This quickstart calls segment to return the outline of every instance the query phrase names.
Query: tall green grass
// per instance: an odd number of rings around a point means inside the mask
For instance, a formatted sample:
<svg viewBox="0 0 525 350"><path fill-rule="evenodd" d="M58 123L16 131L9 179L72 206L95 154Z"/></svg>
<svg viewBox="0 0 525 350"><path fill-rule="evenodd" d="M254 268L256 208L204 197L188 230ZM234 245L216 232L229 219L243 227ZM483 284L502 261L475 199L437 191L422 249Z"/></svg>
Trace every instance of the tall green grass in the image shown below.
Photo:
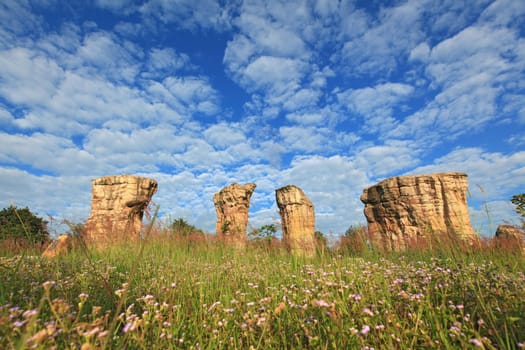
<svg viewBox="0 0 525 350"><path fill-rule="evenodd" d="M515 349L525 347L525 262L521 255L495 249L473 248L469 251L446 249L430 252L413 250L403 253L354 252L348 255L327 251L312 259L291 256L283 250L249 246L243 251L226 247L217 242L203 240L196 242L171 236L149 237L141 246L122 243L105 249L86 252L81 250L53 259L24 256L8 257L0 259L0 349L48 348L117 349L293 349L300 348L345 349L375 348L379 349L458 348Z"/></svg>

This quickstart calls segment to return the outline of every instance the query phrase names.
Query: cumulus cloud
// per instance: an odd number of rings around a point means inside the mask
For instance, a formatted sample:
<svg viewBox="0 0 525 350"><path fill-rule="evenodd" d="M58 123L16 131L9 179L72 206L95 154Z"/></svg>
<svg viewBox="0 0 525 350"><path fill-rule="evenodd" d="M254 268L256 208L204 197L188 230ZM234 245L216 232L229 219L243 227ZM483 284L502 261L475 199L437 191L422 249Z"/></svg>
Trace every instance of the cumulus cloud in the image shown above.
<svg viewBox="0 0 525 350"><path fill-rule="evenodd" d="M373 76L380 75L389 76L405 58L413 47L424 38L421 26L420 18L424 7L423 3L416 1L408 1L394 7L383 9L377 23L371 23L366 31L362 31L362 35L352 38L344 43L340 59L347 64L346 72L350 75L368 74Z"/></svg>
<svg viewBox="0 0 525 350"><path fill-rule="evenodd" d="M65 200L49 199L49 205L69 213L88 212L90 178L115 173L135 173L156 178L161 185L155 198L164 214L186 219L213 232L215 217L211 196L230 182L257 182L250 213L254 226L277 220L274 189L293 182L303 188L315 204L321 231L343 232L349 224L364 222L359 196L364 187L387 176L441 170L463 170L471 174L471 183L481 183L501 214L506 210L499 203L523 182L522 126L525 122L524 84L525 44L519 19L525 8L518 0L481 0L475 2L408 0L384 6L350 1L246 1L242 2L170 0L118 1L97 0L83 6L105 14L104 23L90 22L74 3L67 8L78 17L65 15L47 23L46 13L55 11L56 3L5 0L0 6L0 173L2 193L25 202L31 195L10 190L28 188L41 197L34 200L38 208L45 208L46 196L62 186L72 186ZM496 148L477 146L486 135L486 146L499 137ZM222 62L213 61L224 50ZM474 201L473 211L481 207ZM460 146L467 142L475 147Z"/></svg>
<svg viewBox="0 0 525 350"><path fill-rule="evenodd" d="M426 140L427 145L434 144L444 138L453 139L468 132L475 132L495 120L502 111L499 110L498 101L504 94L517 91L514 83L517 77L522 76L525 57L521 53L521 40L517 40L516 33L508 29L496 29L485 26L472 26L463 30L456 35L441 42L432 48L425 71L435 88L440 89L433 100L424 107L406 118L388 134L392 137L417 137ZM513 105L507 104L507 108L517 111L523 108L523 103L519 102Z"/></svg>
<svg viewBox="0 0 525 350"><path fill-rule="evenodd" d="M434 160L433 164L419 167L409 172L412 173L427 173L443 171L458 171L468 173L472 197L477 200L482 200L486 198L501 199L511 191L520 191L523 183L525 183L525 151L513 153L508 155L496 152L488 152L476 147L474 148L460 148ZM482 190L475 190L480 187Z"/></svg>
<svg viewBox="0 0 525 350"><path fill-rule="evenodd" d="M410 97L414 90L412 86L406 84L396 83L384 83L372 87L368 87L360 89L349 89L338 94L338 98L341 103L345 104L347 108L365 118L365 131L372 133L379 132L384 132L396 126L397 117L393 115L394 108L401 109L400 105Z"/></svg>
<svg viewBox="0 0 525 350"><path fill-rule="evenodd" d="M235 8L234 4L222 5L219 1L213 0L194 1L192 0L149 0L140 6L139 11L145 18L147 23L151 23L152 20L159 20L164 23L174 23L185 29L192 30L207 30L212 29L220 31L230 28L231 22L231 13Z"/></svg>
<svg viewBox="0 0 525 350"><path fill-rule="evenodd" d="M26 105L43 105L56 93L57 85L64 79L65 73L54 61L29 50L24 48L14 48L4 51L0 51L0 93L12 103Z"/></svg>

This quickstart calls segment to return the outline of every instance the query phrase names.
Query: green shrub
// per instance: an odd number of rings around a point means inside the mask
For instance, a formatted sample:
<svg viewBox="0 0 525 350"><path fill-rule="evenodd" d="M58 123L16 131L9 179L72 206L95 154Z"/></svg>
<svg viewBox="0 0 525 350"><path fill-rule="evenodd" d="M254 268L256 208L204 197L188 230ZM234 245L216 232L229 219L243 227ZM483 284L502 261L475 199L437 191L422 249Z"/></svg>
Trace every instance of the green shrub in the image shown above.
<svg viewBox="0 0 525 350"><path fill-rule="evenodd" d="M0 240L13 240L17 242L44 243L49 240L49 233L47 227L48 222L32 213L27 207L21 209L12 205L0 211Z"/></svg>

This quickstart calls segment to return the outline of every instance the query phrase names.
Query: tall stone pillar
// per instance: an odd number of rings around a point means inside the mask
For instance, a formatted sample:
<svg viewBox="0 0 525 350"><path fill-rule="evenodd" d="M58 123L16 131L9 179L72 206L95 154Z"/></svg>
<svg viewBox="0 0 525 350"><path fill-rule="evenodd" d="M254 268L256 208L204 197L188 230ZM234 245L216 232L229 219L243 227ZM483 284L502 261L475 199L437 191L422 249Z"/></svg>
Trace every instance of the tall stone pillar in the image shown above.
<svg viewBox="0 0 525 350"><path fill-rule="evenodd" d="M283 241L293 254L308 256L315 256L315 219L314 206L310 200L299 187L293 185L289 185L276 190L276 199L280 214L283 234Z"/></svg>
<svg viewBox="0 0 525 350"><path fill-rule="evenodd" d="M458 172L446 172L427 175L407 176L399 176L386 179L364 190L360 199L365 204L364 213L368 223L368 229L371 241L376 247L386 250L401 251L413 244L439 242L440 237L457 238L464 240L477 240L477 235L471 225L466 197L468 188L467 174Z"/></svg>
<svg viewBox="0 0 525 350"><path fill-rule="evenodd" d="M119 240L138 240L141 228L144 211L157 189L157 182L153 179L130 175L122 175L120 176L107 176L92 180L92 195L91 212L86 224L85 233L85 239L89 243L106 245Z"/></svg>
<svg viewBox="0 0 525 350"><path fill-rule="evenodd" d="M243 247L246 243L246 233L247 229L250 200L256 185L252 183L241 185L234 183L225 187L219 192L214 195L213 199L217 215L216 228L216 233L218 237L224 240L227 244L231 244L237 247Z"/></svg>

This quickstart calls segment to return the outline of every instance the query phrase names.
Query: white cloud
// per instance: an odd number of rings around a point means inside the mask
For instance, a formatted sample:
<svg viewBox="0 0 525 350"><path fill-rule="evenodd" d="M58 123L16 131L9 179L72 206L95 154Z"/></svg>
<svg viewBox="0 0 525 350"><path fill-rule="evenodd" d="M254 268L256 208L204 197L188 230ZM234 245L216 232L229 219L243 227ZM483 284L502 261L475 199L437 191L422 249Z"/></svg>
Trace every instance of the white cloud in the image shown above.
<svg viewBox="0 0 525 350"><path fill-rule="evenodd" d="M168 76L172 75L184 68L192 68L189 56L185 54L180 54L171 48L154 48L148 53L147 72L142 73L142 76L149 78Z"/></svg>
<svg viewBox="0 0 525 350"><path fill-rule="evenodd" d="M12 114L6 109L4 108L0 105L0 126L1 126L5 128L14 124L14 118Z"/></svg>
<svg viewBox="0 0 525 350"><path fill-rule="evenodd" d="M473 207L469 206L469 214L471 218L471 224L475 231L486 237L491 237L494 235L498 225L502 224L521 225L520 217L514 212L515 206L509 201L487 201L479 207Z"/></svg>
<svg viewBox="0 0 525 350"><path fill-rule="evenodd" d="M44 105L56 92L57 86L64 78L64 72L54 61L23 48L17 48L0 51L0 94L13 103L24 105Z"/></svg>
<svg viewBox="0 0 525 350"><path fill-rule="evenodd" d="M205 138L213 145L219 148L225 148L231 145L235 145L243 142L247 139L243 132L238 129L235 125L227 125L223 123L210 126L204 133Z"/></svg>
<svg viewBox="0 0 525 350"><path fill-rule="evenodd" d="M437 44L431 51L425 73L432 81L431 86L437 90L435 97L422 108L406 118L387 134L391 137L399 137L404 138L417 137L420 143L429 147L445 140L456 139L466 133L474 133L485 127L488 123L515 113L519 115L519 111L525 107L522 96L514 99L512 92L519 91L515 83L523 74L525 63L525 56L520 49L525 45L515 36L518 34L507 28L493 28L489 26L478 26L474 25L464 29L456 35ZM500 100L508 102L500 107Z"/></svg>
<svg viewBox="0 0 525 350"><path fill-rule="evenodd" d="M240 32L234 35L232 40L228 42L223 61L227 71L244 89L253 94L252 99L262 98L265 103L259 113L266 113L274 107L288 111L296 111L316 104L322 97L321 89L325 87L327 76L333 76L333 72L328 67L321 69L316 64L314 47L322 47L330 38L332 29L323 25L323 21L329 18L321 18L305 2L275 1L266 4L255 2L246 2L241 5L239 18L234 22ZM333 15L327 5L319 4L319 10L329 17Z"/></svg>
<svg viewBox="0 0 525 350"><path fill-rule="evenodd" d="M57 174L67 175L74 174L91 174L97 171L114 171L115 168L98 160L86 151L77 148L74 143L67 139L47 134L38 133L31 135L11 134L1 133L0 142L0 147L3 151L0 155L0 162L14 165L19 164L29 165L33 168Z"/></svg>
<svg viewBox="0 0 525 350"><path fill-rule="evenodd" d="M218 104L218 94L205 78L189 76L191 77L169 77L163 80L163 84L170 94L183 104L191 112L201 112L209 115L217 113L219 109Z"/></svg>
<svg viewBox="0 0 525 350"><path fill-rule="evenodd" d="M352 224L363 223L365 219L363 213L363 205L359 199L362 191L370 182L363 168L359 167L351 158L338 156L324 157L313 156L309 157L296 157L292 162L290 168L285 170L280 177L278 187L293 184L301 188L312 201L316 209L316 217L317 225L323 232L342 233Z"/></svg>
<svg viewBox="0 0 525 350"><path fill-rule="evenodd" d="M525 182L525 152L523 151L505 155L501 153L484 151L480 148L459 148L439 158L435 159L433 164L419 167L409 172L412 173L428 173L446 171L458 171L468 173L472 197L477 200L484 200L489 197L494 200L498 199L510 199L509 193L522 190L522 186ZM474 189L480 188L484 191Z"/></svg>
<svg viewBox="0 0 525 350"><path fill-rule="evenodd" d="M38 33L41 29L41 18L31 11L31 2L27 0L3 0L0 4L0 49L11 48L15 42L18 42L22 36Z"/></svg>
<svg viewBox="0 0 525 350"><path fill-rule="evenodd" d="M231 16L230 12L234 10L234 4L228 4L222 7L220 1L210 0L195 1L191 0L149 0L140 7L139 12L146 17L146 22L159 20L164 23L175 23L185 29L191 30L204 29L204 30L213 29L219 31L231 28Z"/></svg>
<svg viewBox="0 0 525 350"><path fill-rule="evenodd" d="M483 12L480 17L480 21L489 23L494 26L508 26L519 27L521 24L521 19L525 13L525 5L522 1L504 0L496 0L491 3Z"/></svg>
<svg viewBox="0 0 525 350"><path fill-rule="evenodd" d="M341 59L348 68L344 69L351 75L368 74L372 76L383 75L389 76L398 66L399 61L403 61L413 47L424 38L421 28L420 17L424 8L423 2L407 1L398 6L389 8L383 8L378 23L371 24L366 31L357 30L363 34L345 42L341 54Z"/></svg>
<svg viewBox="0 0 525 350"><path fill-rule="evenodd" d="M296 33L282 26L282 23L272 22L258 14L254 14L243 12L236 22L236 25L243 29L246 36L250 38L252 42L256 45L258 52L263 52L269 56L286 57L294 58L302 56L306 53L304 42Z"/></svg>
<svg viewBox="0 0 525 350"><path fill-rule="evenodd" d="M428 59L430 52L430 48L428 44L424 42L422 42L411 50L410 52L409 59L411 61L419 61L426 62Z"/></svg>
<svg viewBox="0 0 525 350"><path fill-rule="evenodd" d="M284 126L279 128L279 134L282 138L282 144L288 152L292 152L297 151L301 152L322 154L345 153L340 149L343 148L350 147L358 138L353 133L337 132L325 127L303 126Z"/></svg>
<svg viewBox="0 0 525 350"><path fill-rule="evenodd" d="M129 14L136 11L137 9L134 3L134 0L95 0L95 5L101 8L109 10L119 14Z"/></svg>
<svg viewBox="0 0 525 350"><path fill-rule="evenodd" d="M342 103L346 105L348 109L363 116L365 120L364 131L371 133L381 132L382 133L391 129L396 125L397 119L393 114L395 108L400 109L400 104L408 99L414 93L414 88L410 85L398 83L385 83L374 86L358 89L349 89L337 94L338 100Z"/></svg>
<svg viewBox="0 0 525 350"><path fill-rule="evenodd" d="M360 169L366 169L368 176L377 178L387 176L392 176L407 168L415 166L420 162L419 158L421 151L418 145L409 141L397 141L391 140L382 145L373 145L364 147L356 152L352 159L353 163Z"/></svg>
<svg viewBox="0 0 525 350"><path fill-rule="evenodd" d="M103 72L105 78L118 81L133 82L140 70L140 65L137 59L141 58L144 54L141 49L131 42L117 42L116 39L109 34L104 32L95 32L87 35L84 39L82 46L78 48L76 58L78 61L76 70L82 72L86 75L97 75Z"/></svg>
<svg viewBox="0 0 525 350"><path fill-rule="evenodd" d="M323 121L325 121L325 116L322 115L321 112L312 112L310 113L291 113L286 115L286 119L293 122L298 124L311 125L316 125Z"/></svg>
<svg viewBox="0 0 525 350"><path fill-rule="evenodd" d="M305 68L304 63L298 60L269 56L261 56L253 61L245 68L241 82L249 92L258 89L267 89L275 93L283 93L289 88L296 90L299 86L302 77L303 77Z"/></svg>

